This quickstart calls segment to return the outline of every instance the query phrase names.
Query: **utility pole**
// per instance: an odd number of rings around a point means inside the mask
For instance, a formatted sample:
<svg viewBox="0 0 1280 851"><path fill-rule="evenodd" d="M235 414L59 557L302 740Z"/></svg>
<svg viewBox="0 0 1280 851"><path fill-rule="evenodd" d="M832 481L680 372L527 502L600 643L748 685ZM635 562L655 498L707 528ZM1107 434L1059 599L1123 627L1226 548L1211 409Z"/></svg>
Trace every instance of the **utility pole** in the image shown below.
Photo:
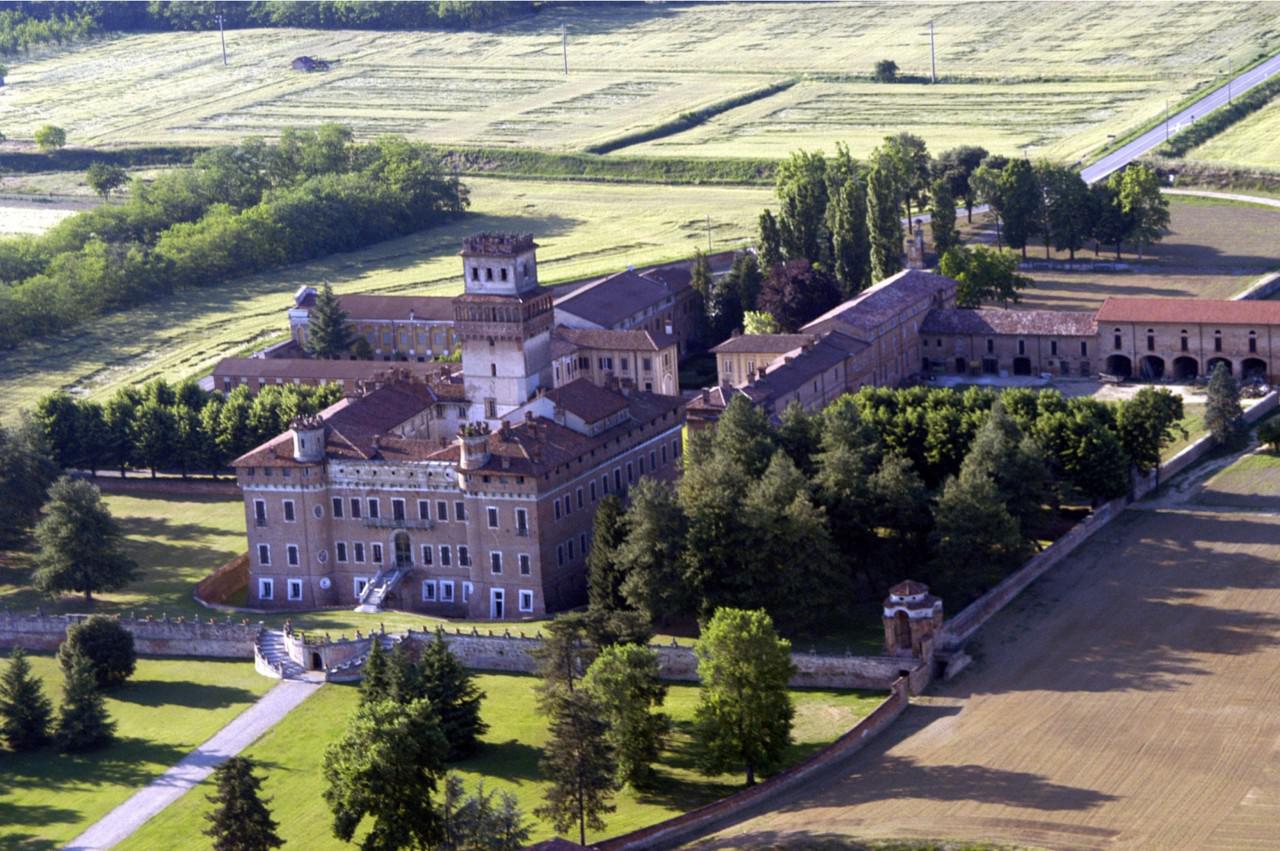
<svg viewBox="0 0 1280 851"><path fill-rule="evenodd" d="M563 67L565 76L569 74L569 69L567 57L567 25L562 22L562 41Z"/></svg>
<svg viewBox="0 0 1280 851"><path fill-rule="evenodd" d="M929 31L931 51L931 82L936 84L936 56L934 30L934 21L930 20L929 25L930 29Z"/></svg>
<svg viewBox="0 0 1280 851"><path fill-rule="evenodd" d="M224 23L224 16L220 14L215 16L215 20L217 21L219 28L222 52L223 61L224 67L228 64L225 44Z"/></svg>
<svg viewBox="0 0 1280 851"><path fill-rule="evenodd" d="M1169 127L1169 99L1166 97L1165 123L1166 137L1166 142L1168 142L1170 138Z"/></svg>

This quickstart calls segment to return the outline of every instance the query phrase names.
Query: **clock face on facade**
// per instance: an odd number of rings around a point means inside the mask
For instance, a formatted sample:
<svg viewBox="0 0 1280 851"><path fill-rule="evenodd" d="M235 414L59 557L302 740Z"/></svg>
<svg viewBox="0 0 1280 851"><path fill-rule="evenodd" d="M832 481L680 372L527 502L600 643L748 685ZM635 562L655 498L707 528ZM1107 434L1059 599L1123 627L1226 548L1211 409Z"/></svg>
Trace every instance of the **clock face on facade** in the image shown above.
<svg viewBox="0 0 1280 851"><path fill-rule="evenodd" d="M323 508L319 505L315 505L313 508L313 512L314 516L318 519L323 517Z"/></svg>
<svg viewBox="0 0 1280 851"><path fill-rule="evenodd" d="M331 584L331 580L327 577L322 577L319 582L321 589L326 590L330 589Z"/></svg>

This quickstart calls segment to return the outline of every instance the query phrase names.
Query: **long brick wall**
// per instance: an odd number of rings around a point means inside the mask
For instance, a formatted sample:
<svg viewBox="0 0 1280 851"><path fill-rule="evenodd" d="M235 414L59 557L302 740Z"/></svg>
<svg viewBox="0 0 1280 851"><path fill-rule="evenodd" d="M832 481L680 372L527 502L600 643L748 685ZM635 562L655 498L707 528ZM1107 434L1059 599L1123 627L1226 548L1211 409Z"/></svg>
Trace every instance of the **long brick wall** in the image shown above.
<svg viewBox="0 0 1280 851"><path fill-rule="evenodd" d="M122 618L118 621L133 634L137 651L144 655L252 659L254 642L261 628L259 623L227 618L221 620L153 619ZM67 627L89 616L82 614L56 615L0 611L0 647L7 649L16 645L32 651L54 651L65 637Z"/></svg>

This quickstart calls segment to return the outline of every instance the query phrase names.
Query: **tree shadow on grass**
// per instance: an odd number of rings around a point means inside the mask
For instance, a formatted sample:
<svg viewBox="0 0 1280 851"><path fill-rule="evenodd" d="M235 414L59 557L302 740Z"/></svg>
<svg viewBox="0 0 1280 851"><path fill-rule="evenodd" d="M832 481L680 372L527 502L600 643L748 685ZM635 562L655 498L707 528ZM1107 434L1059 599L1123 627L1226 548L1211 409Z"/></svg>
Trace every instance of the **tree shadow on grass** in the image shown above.
<svg viewBox="0 0 1280 851"><path fill-rule="evenodd" d="M80 812L76 810L43 804L23 804L10 801L0 801L0 830L20 825L26 825L39 827L57 823L73 823L80 820ZM0 834L0 847L28 847L17 841L17 836Z"/></svg>
<svg viewBox="0 0 1280 851"><path fill-rule="evenodd" d="M453 767L463 770L476 772L488 776L497 776L513 782L529 781L534 782L544 779L538 768L538 764L543 752L541 748L526 744L514 739L503 742L485 742L475 755L457 763Z"/></svg>
<svg viewBox="0 0 1280 851"><path fill-rule="evenodd" d="M0 816L0 847L15 849L22 851L51 851L60 847L59 843L54 841L37 837L31 834L19 833L9 833L3 832L7 825Z"/></svg>
<svg viewBox="0 0 1280 851"><path fill-rule="evenodd" d="M185 682L180 683L158 680L134 680L122 687L108 691L108 696L119 701L147 707L178 706L200 709L218 709L240 704L253 704L259 697L247 689L236 687Z"/></svg>
<svg viewBox="0 0 1280 851"><path fill-rule="evenodd" d="M143 786L189 753L189 749L133 737L123 737L103 750L81 754L58 754L52 748L20 755L6 755L0 759L0 783L9 788L67 790L92 789L107 785L116 785L135 788Z"/></svg>

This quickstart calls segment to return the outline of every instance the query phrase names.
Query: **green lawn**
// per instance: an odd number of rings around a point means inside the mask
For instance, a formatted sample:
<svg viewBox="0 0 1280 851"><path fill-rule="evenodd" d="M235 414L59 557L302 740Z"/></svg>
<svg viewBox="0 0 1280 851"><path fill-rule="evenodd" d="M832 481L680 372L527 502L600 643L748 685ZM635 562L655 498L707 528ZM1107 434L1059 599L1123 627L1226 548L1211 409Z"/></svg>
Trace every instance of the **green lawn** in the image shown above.
<svg viewBox="0 0 1280 851"><path fill-rule="evenodd" d="M251 665L241 661L200 661L188 659L142 659L130 683L108 693L107 709L117 724L117 743L99 752L75 756L58 754L52 747L19 756L0 747L0 848L49 849L60 847L211 736L269 689L274 682L256 673ZM62 676L52 656L31 656L32 668L43 682L46 695L57 705L62 693Z"/></svg>
<svg viewBox="0 0 1280 851"><path fill-rule="evenodd" d="M1165 447L1162 453L1162 458L1166 460L1170 459L1206 433L1206 428L1204 420L1205 404L1188 402L1184 400L1184 415L1180 425L1186 434L1178 437Z"/></svg>
<svg viewBox="0 0 1280 851"><path fill-rule="evenodd" d="M1187 159L1217 164L1275 169L1280 166L1280 100L1274 100L1267 105L1187 153Z"/></svg>
<svg viewBox="0 0 1280 851"><path fill-rule="evenodd" d="M1260 449L1241 458L1205 483L1195 498L1197 503L1214 506L1227 506L1266 511L1280 511L1280 455L1267 449Z"/></svg>
<svg viewBox="0 0 1280 851"><path fill-rule="evenodd" d="M265 766L264 794L273 799L272 808L287 846L303 846L314 849L346 847L331 836L331 817L321 797L323 787L320 772L324 746L339 735L357 700L355 687L327 685L245 752ZM483 712L491 727L481 753L456 767L470 788L483 778L486 788L505 789L516 795L527 818L540 802L544 785L537 764L546 735L545 720L532 711L534 677L482 673L477 680L487 694ZM697 698L697 687L671 686L666 707L678 726L660 767L661 783L655 790L641 794L628 791L617 796L618 811L607 818L608 828L595 840L667 818L734 791L740 783L738 776L703 777L692 768L688 730ZM877 705L883 696L856 692L802 691L793 693L797 708L795 741L789 758L796 761L837 737ZM205 848L209 846L196 834L208 806L203 786L182 798L122 845L120 849ZM534 839L552 836L549 825L536 824Z"/></svg>

